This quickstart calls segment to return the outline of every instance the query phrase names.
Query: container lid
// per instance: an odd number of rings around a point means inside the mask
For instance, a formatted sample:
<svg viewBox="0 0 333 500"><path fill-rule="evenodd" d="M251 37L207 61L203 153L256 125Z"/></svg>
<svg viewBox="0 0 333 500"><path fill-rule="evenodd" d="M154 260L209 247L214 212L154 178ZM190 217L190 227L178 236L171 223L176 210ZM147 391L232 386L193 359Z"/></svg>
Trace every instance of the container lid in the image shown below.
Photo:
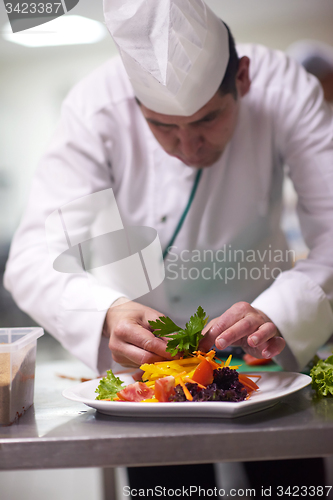
<svg viewBox="0 0 333 500"><path fill-rule="evenodd" d="M8 353L17 351L29 344L35 341L44 334L43 328L37 327L32 327L28 328L0 328L0 353Z"/></svg>

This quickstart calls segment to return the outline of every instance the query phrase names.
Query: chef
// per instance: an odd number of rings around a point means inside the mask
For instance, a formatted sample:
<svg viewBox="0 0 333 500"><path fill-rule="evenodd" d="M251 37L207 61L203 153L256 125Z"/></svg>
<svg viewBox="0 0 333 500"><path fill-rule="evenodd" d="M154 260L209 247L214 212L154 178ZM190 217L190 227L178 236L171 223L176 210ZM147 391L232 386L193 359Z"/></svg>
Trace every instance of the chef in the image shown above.
<svg viewBox="0 0 333 500"><path fill-rule="evenodd" d="M25 214L13 241L5 277L5 285L21 308L48 330L71 352L99 373L118 363L129 367L168 358L164 341L153 337L147 321L166 314L183 325L200 304L211 317L200 348L207 349L215 343L218 349L237 344L256 357L273 357L287 370L298 370L304 367L333 332L333 131L332 110L325 103L318 81L282 53L252 44L235 47L229 28L200 0L111 0L104 0L105 21L121 54L78 83L63 103L61 123L36 173ZM74 225L65 220L66 208L80 206L79 200L108 191L117 208L117 216L109 220L115 231L128 226L149 227L157 232L164 258L165 279L140 296L127 293L129 282L114 281L103 272L93 284L104 306L97 307L89 272L59 272L44 230L51 216L63 233L63 245L69 249L88 238L86 218L79 214ZM281 228L283 167L289 165L291 179L298 194L298 213L304 238L309 250L308 258L294 263Z"/></svg>

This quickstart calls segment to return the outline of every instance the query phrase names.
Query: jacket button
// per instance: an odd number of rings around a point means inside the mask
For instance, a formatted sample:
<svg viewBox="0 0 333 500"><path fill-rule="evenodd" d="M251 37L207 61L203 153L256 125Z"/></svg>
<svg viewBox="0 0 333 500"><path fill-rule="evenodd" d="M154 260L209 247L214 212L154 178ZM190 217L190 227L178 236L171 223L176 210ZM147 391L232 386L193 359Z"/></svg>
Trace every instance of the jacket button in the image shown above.
<svg viewBox="0 0 333 500"><path fill-rule="evenodd" d="M160 222L165 223L167 220L167 216L163 216L162 218L161 216Z"/></svg>

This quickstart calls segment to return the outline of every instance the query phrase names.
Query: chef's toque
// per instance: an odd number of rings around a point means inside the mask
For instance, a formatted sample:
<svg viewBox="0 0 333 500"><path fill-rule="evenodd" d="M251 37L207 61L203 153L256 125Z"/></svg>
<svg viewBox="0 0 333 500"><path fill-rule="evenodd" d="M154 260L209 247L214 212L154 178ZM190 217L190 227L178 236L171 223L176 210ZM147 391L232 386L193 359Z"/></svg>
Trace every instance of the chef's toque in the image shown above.
<svg viewBox="0 0 333 500"><path fill-rule="evenodd" d="M206 104L214 96L222 81L229 61L229 48L227 28L202 0L104 0L104 13L107 26L117 46L137 97L147 108L163 114L189 116L193 114Z"/></svg>

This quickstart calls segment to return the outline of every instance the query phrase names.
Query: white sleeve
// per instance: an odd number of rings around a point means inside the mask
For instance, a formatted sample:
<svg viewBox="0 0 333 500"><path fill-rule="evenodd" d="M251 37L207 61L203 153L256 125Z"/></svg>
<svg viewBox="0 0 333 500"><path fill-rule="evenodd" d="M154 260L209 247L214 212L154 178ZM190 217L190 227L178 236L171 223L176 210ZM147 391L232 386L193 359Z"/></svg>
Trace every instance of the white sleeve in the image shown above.
<svg viewBox="0 0 333 500"><path fill-rule="evenodd" d="M61 123L46 154L43 158L34 178L28 204L23 218L13 240L3 282L19 306L59 340L64 347L98 373L110 368L112 362L106 339L100 339L105 317L105 311L98 311L86 275L61 273L54 270L48 251L45 232L45 222L49 215L62 206L79 198L111 187L110 172L103 141L87 118L79 115L68 100L63 106ZM100 292L106 294L110 304L124 294L114 290L106 288ZM110 131L112 135L112 123L110 123Z"/></svg>
<svg viewBox="0 0 333 500"><path fill-rule="evenodd" d="M306 259L297 261L294 268L281 274L277 280L253 302L253 306L263 311L276 325L285 339L288 347L276 360L287 370L302 369L328 339L333 331L333 175L333 117L332 108L323 101L323 95L318 81L290 60L287 65L284 77L280 84L281 90L275 92L272 102L276 110L276 132L280 146L280 152L290 170L290 176L298 195L298 203L297 210L304 239L309 249L309 254Z"/></svg>

